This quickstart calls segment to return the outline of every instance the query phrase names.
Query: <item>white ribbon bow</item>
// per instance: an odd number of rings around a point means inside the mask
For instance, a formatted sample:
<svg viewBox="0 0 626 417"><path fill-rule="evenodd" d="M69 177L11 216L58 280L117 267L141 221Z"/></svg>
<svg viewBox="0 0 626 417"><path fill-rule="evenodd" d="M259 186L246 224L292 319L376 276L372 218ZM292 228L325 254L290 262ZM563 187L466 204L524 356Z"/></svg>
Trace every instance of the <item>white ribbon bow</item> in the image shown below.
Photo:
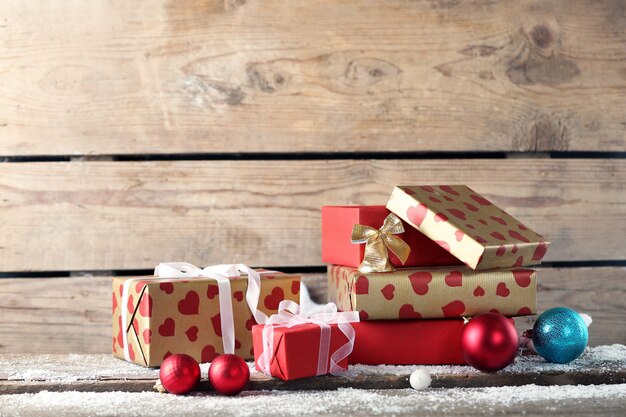
<svg viewBox="0 0 626 417"><path fill-rule="evenodd" d="M127 279L123 284L122 303L122 321L124 352L126 360L130 361L128 341L128 323L127 318L128 312L127 307L129 295L129 288L132 283L138 281L149 281L163 279L183 278L193 280L210 278L216 280L218 287L218 296L224 353L234 353L235 347L235 335L230 282L231 278L239 278L241 273L248 275L248 282L246 294L246 301L251 312L257 323L262 324L268 320L267 315L258 309L258 305L260 294L260 275L266 273L275 273L275 271L264 271L260 273L243 264L228 264L209 266L201 269L191 264L183 262L171 262L169 263L160 263L155 269L153 278L140 277Z"/></svg>
<svg viewBox="0 0 626 417"><path fill-rule="evenodd" d="M288 328L302 324L317 324L321 330L318 358L317 375L321 375L329 373L333 375L341 375L347 371L338 364L352 352L355 338L355 333L350 323L359 321L358 312L338 312L335 303L329 303L318 313L307 315L303 312L298 304L290 300L282 300L279 305L278 313L273 315L268 318L263 329L263 351L258 361L259 367L263 373L270 375L270 362L274 351L273 336L275 327L284 327ZM342 333L347 337L348 341L332 354L329 362L331 331L330 324L337 324Z"/></svg>

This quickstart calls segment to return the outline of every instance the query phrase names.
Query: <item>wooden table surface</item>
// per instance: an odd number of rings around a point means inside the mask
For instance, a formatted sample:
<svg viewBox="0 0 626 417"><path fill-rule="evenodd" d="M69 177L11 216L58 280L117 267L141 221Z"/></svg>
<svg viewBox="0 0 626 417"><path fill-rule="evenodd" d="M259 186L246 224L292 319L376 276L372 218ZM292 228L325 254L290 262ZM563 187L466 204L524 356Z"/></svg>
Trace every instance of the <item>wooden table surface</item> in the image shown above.
<svg viewBox="0 0 626 417"><path fill-rule="evenodd" d="M466 414L555 415L563 414L586 415L620 415L626 405L626 345L592 347L574 363L563 365L548 364L537 356L519 357L513 365L496 374L481 373L469 367L457 366L353 366L350 378L327 376L287 382L269 378L254 371L247 391L237 397L221 397L212 392L207 382L203 380L196 392L189 396L179 397L155 392L153 387L159 370L140 367L103 354L80 355L74 354L35 355L9 354L0 355L0 415L75 415L94 414L115 416L135 413L145 415L161 415L165 409L169 415L276 415L280 410L285 415L346 415L355 414L364 415L411 414L419 411L422 415L459 415ZM431 387L423 392L410 389L409 379L410 373L419 368L428 371L432 379ZM209 364L202 364L202 374L206 376Z"/></svg>

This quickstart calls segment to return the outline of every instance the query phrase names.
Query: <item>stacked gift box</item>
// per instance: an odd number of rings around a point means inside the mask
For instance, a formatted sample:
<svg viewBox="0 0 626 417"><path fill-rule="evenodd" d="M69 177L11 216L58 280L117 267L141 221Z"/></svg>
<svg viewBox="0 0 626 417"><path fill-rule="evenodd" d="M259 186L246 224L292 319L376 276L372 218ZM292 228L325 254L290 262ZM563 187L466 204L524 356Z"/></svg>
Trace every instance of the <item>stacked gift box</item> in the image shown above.
<svg viewBox="0 0 626 417"><path fill-rule="evenodd" d="M508 317L536 314L536 271L525 267L541 262L550 243L467 186L396 186L385 206L328 206L322 208L322 260L328 264L329 299L342 311L359 311L361 322L352 324L356 334L353 351L348 359L350 363L377 364L465 364L460 342L465 318L488 312L496 312Z"/></svg>
<svg viewBox="0 0 626 417"><path fill-rule="evenodd" d="M460 342L465 319L487 312L496 312L508 317L536 314L536 272L526 266L540 263L549 244L540 236L466 186L403 186L394 188L386 206L330 206L322 208L322 259L328 263L328 289L331 302L313 311L302 311L299 305L300 276L250 268L243 264L211 266L201 269L190 264L177 262L158 264L153 276L113 278L113 355L144 366L158 366L171 355L183 352L199 362L210 362L222 353L235 354L246 360L254 358L257 370L287 380L330 373L339 374L350 364L465 364Z"/></svg>

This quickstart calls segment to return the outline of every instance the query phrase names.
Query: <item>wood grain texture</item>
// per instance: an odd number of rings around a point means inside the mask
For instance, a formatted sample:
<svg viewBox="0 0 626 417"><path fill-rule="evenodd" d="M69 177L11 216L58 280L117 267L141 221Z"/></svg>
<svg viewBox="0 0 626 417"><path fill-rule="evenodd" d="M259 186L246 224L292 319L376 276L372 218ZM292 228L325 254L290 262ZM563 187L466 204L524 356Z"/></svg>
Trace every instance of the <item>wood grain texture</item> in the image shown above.
<svg viewBox="0 0 626 417"><path fill-rule="evenodd" d="M0 113L0 155L73 155L200 152L471 151L538 151L563 150L624 151L626 145L626 121L623 110L626 99L626 25L624 1L525 0L521 1L362 0L297 2L289 0L157 0L141 3L114 0L66 1L5 0L0 3Z"/></svg>
<svg viewBox="0 0 626 417"><path fill-rule="evenodd" d="M321 205L385 204L395 184L467 184L553 242L545 261L626 259L623 231L626 227L626 160L545 159L455 160L365 160L124 162L0 163L0 218L4 221L0 238L0 271L100 270L153 268L160 261L183 260L200 265L243 262L250 265L285 266L321 265L320 209Z"/></svg>
<svg viewBox="0 0 626 417"><path fill-rule="evenodd" d="M496 374L445 374L433 376L431 388L464 388L487 387L518 386L533 384L542 386L559 385L581 385L622 384L626 383L626 369L617 369L610 371L600 372L589 369L582 371L568 371L556 373L539 373L535 372ZM350 379L332 376L324 376L287 381L256 374L251 379L246 389L250 391L275 390L285 391L320 390L336 390L341 388L385 390L390 389L410 389L409 375L363 375ZM30 381L0 380L0 395L13 394L36 393L44 391L59 392L73 391L84 392L153 392L156 378L148 379L136 379L108 378L100 380L81 380L63 384L53 381ZM198 385L195 391L204 392L213 392L213 388L208 380L203 379Z"/></svg>
<svg viewBox="0 0 626 417"><path fill-rule="evenodd" d="M111 279L107 277L75 277L71 278L25 278L0 280L0 353L105 353L110 351L111 331ZM626 344L626 268L597 268L540 269L539 273L538 306L540 311L556 306L566 306L590 314L594 321L590 331L590 346L618 343ZM304 282L311 282L312 294L321 302L325 302L325 274L309 274ZM519 331L533 326L530 318L517 318L516 323Z"/></svg>

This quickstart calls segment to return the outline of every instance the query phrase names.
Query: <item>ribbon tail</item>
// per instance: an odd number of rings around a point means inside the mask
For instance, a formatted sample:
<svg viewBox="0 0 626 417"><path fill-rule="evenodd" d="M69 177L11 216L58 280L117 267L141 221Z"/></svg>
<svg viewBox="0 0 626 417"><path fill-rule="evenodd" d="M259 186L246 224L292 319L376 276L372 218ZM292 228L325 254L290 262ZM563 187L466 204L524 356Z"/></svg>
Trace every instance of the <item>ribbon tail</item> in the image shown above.
<svg viewBox="0 0 626 417"><path fill-rule="evenodd" d="M338 323L338 327L346 337L348 339L346 343L339 348L331 355L329 367L329 373L336 376L345 376L347 372L347 366L345 369L339 365L340 362L348 357L353 350L355 339L355 332L350 323Z"/></svg>
<svg viewBox="0 0 626 417"><path fill-rule="evenodd" d="M409 245L397 236L389 235L383 235L383 238L385 246L400 259L403 265L408 258L411 251L411 249Z"/></svg>

